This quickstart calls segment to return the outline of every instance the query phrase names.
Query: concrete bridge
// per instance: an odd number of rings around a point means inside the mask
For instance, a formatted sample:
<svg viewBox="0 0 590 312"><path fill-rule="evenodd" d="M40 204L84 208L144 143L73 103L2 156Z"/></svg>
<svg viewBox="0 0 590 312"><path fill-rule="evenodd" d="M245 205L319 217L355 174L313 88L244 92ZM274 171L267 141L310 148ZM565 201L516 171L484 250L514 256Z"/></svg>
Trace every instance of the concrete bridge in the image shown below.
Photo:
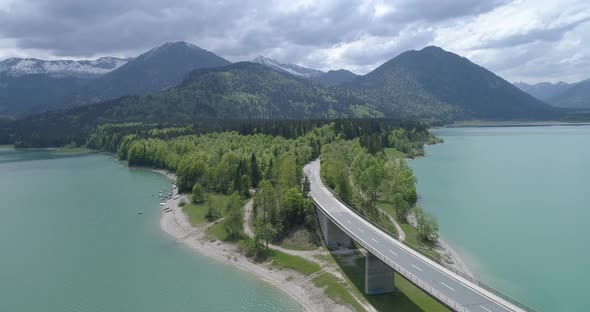
<svg viewBox="0 0 590 312"><path fill-rule="evenodd" d="M525 310L440 265L400 242L354 212L348 207L337 199L323 184L320 178L320 161L316 160L305 166L304 170L311 183L311 196L315 202L320 223L321 230L328 248L334 248L351 245L354 241L368 251L365 263L365 292L370 295L395 291L394 271L403 276L432 297L454 311L496 312L521 311Z"/></svg>

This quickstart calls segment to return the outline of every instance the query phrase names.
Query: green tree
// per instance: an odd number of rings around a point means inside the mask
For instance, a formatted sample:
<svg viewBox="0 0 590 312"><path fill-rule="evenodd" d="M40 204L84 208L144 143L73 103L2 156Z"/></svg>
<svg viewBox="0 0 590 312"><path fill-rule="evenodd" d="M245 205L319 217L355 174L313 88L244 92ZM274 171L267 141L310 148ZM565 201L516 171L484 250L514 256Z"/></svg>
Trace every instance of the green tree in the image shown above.
<svg viewBox="0 0 590 312"><path fill-rule="evenodd" d="M284 229L287 229L296 224L301 224L305 221L304 208L305 201L303 196L298 189L294 187L289 189L283 196L281 206L282 221Z"/></svg>
<svg viewBox="0 0 590 312"><path fill-rule="evenodd" d="M200 204L204 202L205 200L205 193L199 182L195 183L192 189L192 202L198 204Z"/></svg>
<svg viewBox="0 0 590 312"><path fill-rule="evenodd" d="M262 173L259 166L256 156L253 152L251 156L250 167L250 174L251 184L254 189L258 188L259 183L262 179Z"/></svg>
<svg viewBox="0 0 590 312"><path fill-rule="evenodd" d="M337 175L336 180L336 190L342 200L347 203L351 203L352 201L352 188L350 184L349 178L344 171L342 171Z"/></svg>
<svg viewBox="0 0 590 312"><path fill-rule="evenodd" d="M239 239L243 230L243 210L241 206L240 196L236 192L230 196L225 208L226 212L224 222L224 229L228 235L228 239L234 240L235 239Z"/></svg>
<svg viewBox="0 0 590 312"><path fill-rule="evenodd" d="M309 179L307 175L305 175L302 184L302 193L304 197L304 198L308 198L310 194L311 190L311 184Z"/></svg>
<svg viewBox="0 0 590 312"><path fill-rule="evenodd" d="M417 226L418 238L422 241L428 243L435 243L438 239L438 223L436 219L432 214L425 213L421 208L417 207L414 209L416 218Z"/></svg>
<svg viewBox="0 0 590 312"><path fill-rule="evenodd" d="M392 203L395 210L396 211L397 219L401 221L402 222L406 222L406 217L409 211L410 205L403 199L402 195L398 193L393 196L393 198Z"/></svg>

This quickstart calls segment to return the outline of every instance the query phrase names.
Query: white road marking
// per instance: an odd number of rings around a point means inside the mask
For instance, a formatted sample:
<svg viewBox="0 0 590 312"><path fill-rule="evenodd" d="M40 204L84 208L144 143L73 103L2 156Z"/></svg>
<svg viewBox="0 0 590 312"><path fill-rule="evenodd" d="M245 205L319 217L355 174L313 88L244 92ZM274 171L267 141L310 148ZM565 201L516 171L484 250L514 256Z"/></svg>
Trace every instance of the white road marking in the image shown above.
<svg viewBox="0 0 590 312"><path fill-rule="evenodd" d="M365 233L362 229L358 228L359 231L363 233Z"/></svg>
<svg viewBox="0 0 590 312"><path fill-rule="evenodd" d="M398 254L391 250L388 251L397 256L398 256Z"/></svg>
<svg viewBox="0 0 590 312"><path fill-rule="evenodd" d="M423 270L418 267L412 264L412 266L422 272L422 271Z"/></svg>
<svg viewBox="0 0 590 312"><path fill-rule="evenodd" d="M443 282L441 282L442 285L448 288L453 291L456 291L454 289Z"/></svg>
<svg viewBox="0 0 590 312"><path fill-rule="evenodd" d="M375 243L379 243L378 242L376 239L372 238L372 239Z"/></svg>
<svg viewBox="0 0 590 312"><path fill-rule="evenodd" d="M480 306L480 307L489 312L493 312L492 311L485 307L481 305Z"/></svg>

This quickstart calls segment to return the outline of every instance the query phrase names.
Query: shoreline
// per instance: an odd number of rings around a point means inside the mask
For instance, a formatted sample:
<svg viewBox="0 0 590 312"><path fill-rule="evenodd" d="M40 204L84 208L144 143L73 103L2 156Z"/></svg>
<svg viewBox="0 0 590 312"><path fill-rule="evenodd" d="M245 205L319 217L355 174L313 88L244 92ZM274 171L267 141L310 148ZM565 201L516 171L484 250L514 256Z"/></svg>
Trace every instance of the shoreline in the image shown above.
<svg viewBox="0 0 590 312"><path fill-rule="evenodd" d="M236 246L216 240L206 238L206 230L215 223L209 223L196 227L191 225L179 204L182 199L189 203L187 195L182 195L175 199L179 192L174 188L172 198L166 201L166 205L173 210L168 213L161 210L160 223L161 230L169 235L179 243L183 243L192 250L242 270L253 274L261 280L280 290L292 299L305 311L354 311L350 306L336 303L324 293L324 289L316 286L312 280L301 274L291 270L274 268L268 263L254 263L238 251ZM151 171L162 175L172 182L176 182L176 175L165 170L149 169Z"/></svg>
<svg viewBox="0 0 590 312"><path fill-rule="evenodd" d="M448 266L472 278L476 278L473 272L466 262L461 256L459 252L454 249L449 242L444 239L439 237L438 241L433 249L436 252L441 256L441 260ZM412 227L416 228L416 220L413 213L408 215L408 222Z"/></svg>

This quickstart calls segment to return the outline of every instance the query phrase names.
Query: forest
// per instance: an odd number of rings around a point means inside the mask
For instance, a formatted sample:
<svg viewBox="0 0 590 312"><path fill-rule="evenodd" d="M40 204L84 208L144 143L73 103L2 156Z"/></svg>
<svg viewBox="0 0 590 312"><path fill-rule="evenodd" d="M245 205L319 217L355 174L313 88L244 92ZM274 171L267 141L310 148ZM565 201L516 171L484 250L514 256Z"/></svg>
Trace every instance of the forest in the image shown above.
<svg viewBox="0 0 590 312"><path fill-rule="evenodd" d="M322 146L321 159L321 172L322 178L329 188L337 194L339 198L368 219L397 236L397 232L388 216L392 214L399 223L408 224L411 217L416 220L417 233L415 238L418 244L425 244L431 246L438 240L438 225L434 216L424 212L416 206L418 198L415 184L416 180L411 169L403 158L413 158L424 154L423 145L440 142L424 130L398 128L391 131L371 136L362 136L349 140L338 139Z"/></svg>
<svg viewBox="0 0 590 312"><path fill-rule="evenodd" d="M352 195L347 195L346 189L352 190L356 184L366 197L361 207L364 214L373 215L376 183L391 181L389 189L392 197L401 196L410 206L416 202L416 195L412 173L404 162L386 162L383 158L384 150L390 148L397 149L409 155L418 155L422 149L422 145L432 139L424 125L419 123L372 119L331 121L315 120L282 122L246 123L231 131L205 131L196 129L194 125L167 128L137 123L101 126L90 134L85 145L94 149L115 152L117 157L130 165L165 169L176 173L179 191L193 194L192 201L199 204L208 200L208 194L220 194L234 198L230 203L239 203L239 199L254 198L253 221L256 236L248 248L253 255L263 253L268 242L280 242L292 229L304 227L312 232L316 230L314 209L308 196L309 183L303 175L302 166L320 156L323 160L327 184L336 190L347 202L352 202ZM240 204L229 204L225 207L212 208L207 212L208 218L215 219L223 216L227 219L224 223L229 237L240 237L243 213ZM351 166L352 179L340 180L344 166ZM383 174L375 171L377 165L388 170Z"/></svg>

